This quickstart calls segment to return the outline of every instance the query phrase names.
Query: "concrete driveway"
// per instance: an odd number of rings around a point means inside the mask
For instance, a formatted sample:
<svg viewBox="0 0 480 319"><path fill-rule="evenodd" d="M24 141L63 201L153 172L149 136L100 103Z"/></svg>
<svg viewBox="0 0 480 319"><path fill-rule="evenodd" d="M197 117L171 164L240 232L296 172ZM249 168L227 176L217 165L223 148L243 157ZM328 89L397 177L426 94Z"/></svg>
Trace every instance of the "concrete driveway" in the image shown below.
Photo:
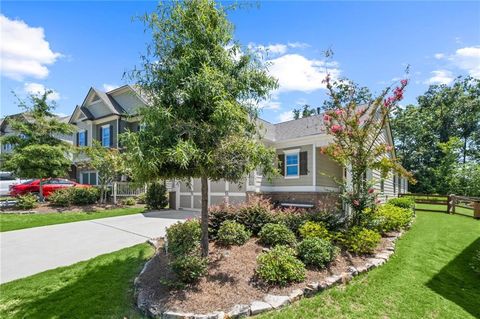
<svg viewBox="0 0 480 319"><path fill-rule="evenodd" d="M80 261L87 260L99 255L112 252L144 242L151 238L165 236L165 229L172 224L190 217L198 216L197 212L181 211L156 211L147 213L107 218L40 227L0 233L0 246L1 250L0 257L0 284L35 274L50 269L73 264Z"/></svg>

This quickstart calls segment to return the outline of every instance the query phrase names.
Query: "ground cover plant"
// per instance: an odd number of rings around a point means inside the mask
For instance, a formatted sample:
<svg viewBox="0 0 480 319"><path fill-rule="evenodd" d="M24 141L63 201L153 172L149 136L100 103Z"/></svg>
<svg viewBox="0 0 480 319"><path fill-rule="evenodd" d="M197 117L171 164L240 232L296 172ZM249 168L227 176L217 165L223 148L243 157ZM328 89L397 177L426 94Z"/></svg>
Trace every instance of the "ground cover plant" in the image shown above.
<svg viewBox="0 0 480 319"><path fill-rule="evenodd" d="M4 213L0 214L0 232L16 230L42 226L66 223L87 220L118 216L142 213L146 210L142 207L132 207L130 208L118 208L98 211L70 212L36 214L14 213Z"/></svg>

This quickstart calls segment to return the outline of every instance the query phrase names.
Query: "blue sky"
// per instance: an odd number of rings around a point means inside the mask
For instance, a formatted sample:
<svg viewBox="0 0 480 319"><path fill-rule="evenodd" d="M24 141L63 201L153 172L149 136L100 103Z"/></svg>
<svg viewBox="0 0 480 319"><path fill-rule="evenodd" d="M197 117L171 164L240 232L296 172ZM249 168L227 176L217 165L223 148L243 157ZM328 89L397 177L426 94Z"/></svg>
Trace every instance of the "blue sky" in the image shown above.
<svg viewBox="0 0 480 319"><path fill-rule="evenodd" d="M450 83L456 76L469 74L480 79L480 2L294 2L270 1L261 3L260 7L233 12L229 16L236 26L235 36L243 45L262 50L268 48L268 58L271 62L271 73L279 79L280 88L272 94L271 100L262 103L262 117L272 122L288 120L294 107L307 103L313 106L321 105L325 97L325 91L321 82L324 76L325 60L321 52L330 47L335 53L333 60L328 62L329 71L341 77L347 77L377 93L387 85L403 77L405 66L410 63L410 83L403 104L414 103L417 96L425 92L429 84ZM20 96L46 88L54 90L58 113L69 115L77 104L81 104L90 86L109 89L127 82L121 76L136 65L149 39L139 22L132 22L132 17L153 10L157 2L141 1L134 2L94 1L75 2L63 1L43 2L1 1L1 116L19 112L12 90Z"/></svg>

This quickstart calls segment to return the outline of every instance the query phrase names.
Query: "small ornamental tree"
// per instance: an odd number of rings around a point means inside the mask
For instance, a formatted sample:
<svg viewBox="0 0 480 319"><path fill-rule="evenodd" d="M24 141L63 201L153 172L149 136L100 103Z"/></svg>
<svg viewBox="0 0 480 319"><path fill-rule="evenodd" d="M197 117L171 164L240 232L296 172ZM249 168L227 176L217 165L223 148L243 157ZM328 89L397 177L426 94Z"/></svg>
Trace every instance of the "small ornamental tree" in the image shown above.
<svg viewBox="0 0 480 319"><path fill-rule="evenodd" d="M143 20L153 36L153 42L144 58L140 69L131 72L138 86L150 101L151 105L138 111L142 116L143 128L138 132L127 132L123 139L130 159L128 164L137 180L146 182L158 180L199 178L201 182L201 199L202 256L208 256L208 180L216 181L223 179L232 182L240 182L253 170L260 167L266 176L274 172L275 152L260 142L256 125L258 102L268 97L270 90L277 86L276 80L269 76L266 67L256 55L250 52L242 52L238 43L234 41L233 34L234 27L228 20L225 8L211 0L191 0L160 3L156 12L145 16Z"/></svg>
<svg viewBox="0 0 480 319"><path fill-rule="evenodd" d="M78 166L83 167L87 167L96 170L98 174L98 179L100 191L100 203L106 203L108 191L107 186L112 183L119 175L126 173L125 159L118 149L105 147L101 145L99 141L94 141L93 146L79 148L78 152L87 156L89 159L78 163Z"/></svg>
<svg viewBox="0 0 480 319"><path fill-rule="evenodd" d="M0 140L2 144L10 144L15 146L11 154L2 154L0 165L1 170L14 172L17 177L24 178L40 179L39 192L40 200L43 201L43 183L42 179L54 177L65 177L72 163L70 158L71 144L60 139L59 136L72 134L74 129L70 124L62 122L55 116L53 112L55 105L47 102L47 98L51 91L47 91L42 94L36 94L29 97L29 103L20 99L19 107L25 111L22 115L8 117L6 120L15 134L3 136Z"/></svg>
<svg viewBox="0 0 480 319"><path fill-rule="evenodd" d="M393 157L388 154L392 152L392 146L378 142L378 138L384 130L388 122L391 112L396 108L399 101L403 98L404 90L408 83L406 79L400 81L399 86L386 88L378 97L374 98L365 93L365 88L360 88L349 80L333 81L328 74L325 81L330 99L328 109L325 113L323 119L328 133L333 136L333 142L321 150L350 172L351 182L344 185L343 198L351 208L351 213L348 217L351 225L357 225L361 222L363 210L375 205L375 196L371 181L367 180L366 175L368 170L377 170L381 172L382 177L386 177L389 173L395 173L410 178L412 176Z"/></svg>

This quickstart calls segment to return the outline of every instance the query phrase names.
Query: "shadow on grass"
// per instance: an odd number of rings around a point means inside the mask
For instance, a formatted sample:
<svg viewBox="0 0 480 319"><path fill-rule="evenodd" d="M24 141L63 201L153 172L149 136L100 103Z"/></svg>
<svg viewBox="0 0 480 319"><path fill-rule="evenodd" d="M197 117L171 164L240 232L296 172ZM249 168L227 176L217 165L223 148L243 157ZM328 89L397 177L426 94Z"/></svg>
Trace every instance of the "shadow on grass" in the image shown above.
<svg viewBox="0 0 480 319"><path fill-rule="evenodd" d="M139 318L143 316L135 309L133 297L133 281L148 257L144 255L146 250L138 250L125 256L110 258L106 260L90 261L59 269L49 271L3 285L3 292L7 294L2 299L8 306L3 309L5 317L0 315L4 318Z"/></svg>
<svg viewBox="0 0 480 319"><path fill-rule="evenodd" d="M473 272L470 266L474 253L480 248L480 238L478 238L444 267L427 283L427 287L443 297L453 302L475 317L480 319L480 275Z"/></svg>

